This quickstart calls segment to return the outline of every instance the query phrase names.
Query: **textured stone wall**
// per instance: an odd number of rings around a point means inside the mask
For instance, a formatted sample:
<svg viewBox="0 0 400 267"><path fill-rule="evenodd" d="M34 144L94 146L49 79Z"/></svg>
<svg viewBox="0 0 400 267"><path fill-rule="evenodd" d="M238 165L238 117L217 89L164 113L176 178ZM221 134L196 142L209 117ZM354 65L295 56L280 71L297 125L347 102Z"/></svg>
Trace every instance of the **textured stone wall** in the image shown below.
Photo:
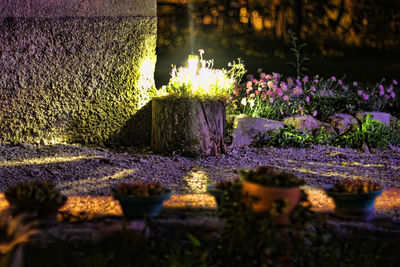
<svg viewBox="0 0 400 267"><path fill-rule="evenodd" d="M130 136L120 134L137 112L148 100L147 91L154 86L154 75L157 21L156 14L156 0L6 0L0 3L0 14L7 14L0 18L0 142L37 142L41 140L57 142L61 141L102 144L121 141L121 137L130 139L124 144L135 144L135 130L131 130ZM129 125L134 129L136 125Z"/></svg>

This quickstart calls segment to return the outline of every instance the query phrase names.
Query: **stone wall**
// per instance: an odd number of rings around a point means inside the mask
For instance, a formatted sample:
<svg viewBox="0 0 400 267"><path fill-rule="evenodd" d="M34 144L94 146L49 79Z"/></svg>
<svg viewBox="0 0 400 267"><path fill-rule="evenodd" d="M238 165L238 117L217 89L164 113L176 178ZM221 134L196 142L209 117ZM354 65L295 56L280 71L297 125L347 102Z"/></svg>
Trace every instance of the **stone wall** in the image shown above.
<svg viewBox="0 0 400 267"><path fill-rule="evenodd" d="M156 11L156 0L6 0L0 2L0 81L0 142L63 142L61 141L100 144L119 142L121 136L131 139L124 143L135 144L137 137L120 135L121 131L138 110L148 102L147 91L154 87L154 75L157 22Z"/></svg>

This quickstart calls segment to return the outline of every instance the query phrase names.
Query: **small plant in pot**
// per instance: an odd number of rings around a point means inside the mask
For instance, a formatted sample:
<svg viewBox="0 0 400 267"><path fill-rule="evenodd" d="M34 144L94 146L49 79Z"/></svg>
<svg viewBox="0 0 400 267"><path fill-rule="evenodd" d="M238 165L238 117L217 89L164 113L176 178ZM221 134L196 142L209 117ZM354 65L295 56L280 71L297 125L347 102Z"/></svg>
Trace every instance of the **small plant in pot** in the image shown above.
<svg viewBox="0 0 400 267"><path fill-rule="evenodd" d="M229 180L217 182L216 184L208 186L207 188L207 192L211 195L215 197L216 202L218 206L221 204L224 199L226 194L227 194L227 190L233 189L235 187L241 187L241 183L238 178L234 180Z"/></svg>
<svg viewBox="0 0 400 267"><path fill-rule="evenodd" d="M171 190L162 187L161 183L157 182L145 184L139 181L132 183L121 183L117 185L117 187L112 189L112 194L114 199L118 200L120 204L123 211L124 216L129 219L135 219L152 218L158 215L162 209L164 201L170 198L171 194Z"/></svg>
<svg viewBox="0 0 400 267"><path fill-rule="evenodd" d="M342 218L368 221L374 217L374 206L376 197L382 194L384 190L383 186L375 182L356 179L358 180L347 180L338 182L333 185L325 186L325 190L328 196L332 198L335 204L334 215Z"/></svg>
<svg viewBox="0 0 400 267"><path fill-rule="evenodd" d="M52 181L33 181L10 186L5 192L5 196L10 205L10 208L16 213L27 212L32 213L36 213L39 217L48 219L49 218L55 217L58 211L65 203L67 198L63 195L60 192Z"/></svg>
<svg viewBox="0 0 400 267"><path fill-rule="evenodd" d="M290 216L288 216L299 203L301 196L301 191L300 186L304 184L303 180L298 178L292 173L276 171L273 166L261 166L256 169L242 170L239 173L240 177L243 181L243 194L249 198L251 206L254 212L260 213L264 213L268 212L272 215L276 215L278 221L287 222Z"/></svg>

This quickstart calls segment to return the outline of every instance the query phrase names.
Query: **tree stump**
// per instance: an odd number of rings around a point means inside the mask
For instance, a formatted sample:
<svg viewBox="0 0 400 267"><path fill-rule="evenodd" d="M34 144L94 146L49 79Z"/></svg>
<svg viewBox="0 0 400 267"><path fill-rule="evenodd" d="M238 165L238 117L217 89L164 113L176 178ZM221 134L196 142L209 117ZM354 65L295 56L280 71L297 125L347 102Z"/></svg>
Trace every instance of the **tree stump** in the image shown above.
<svg viewBox="0 0 400 267"><path fill-rule="evenodd" d="M156 98L152 100L152 129L151 144L153 152L160 153L171 154L175 153L187 156L214 155L219 155L225 152L224 134L226 125L225 110L225 104L221 101L202 101L194 99L186 98L166 97L168 98Z"/></svg>

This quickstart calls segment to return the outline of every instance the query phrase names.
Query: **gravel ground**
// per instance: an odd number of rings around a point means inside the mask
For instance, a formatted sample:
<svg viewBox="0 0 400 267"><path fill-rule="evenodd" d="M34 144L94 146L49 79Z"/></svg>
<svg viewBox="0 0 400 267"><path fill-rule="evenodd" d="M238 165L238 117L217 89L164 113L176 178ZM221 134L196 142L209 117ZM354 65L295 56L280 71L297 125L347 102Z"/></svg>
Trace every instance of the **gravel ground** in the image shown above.
<svg viewBox="0 0 400 267"><path fill-rule="evenodd" d="M237 178L239 169L255 167L262 165L274 165L283 170L293 172L300 177L304 178L309 186L319 188L323 185L331 183L344 178L367 178L381 183L389 187L400 187L400 147L393 147L383 150L376 150L372 149L367 153L357 150L323 146L316 146L305 149L252 148L236 149L229 149L228 153L218 157L212 156L192 159L178 156L166 156L154 155L147 151L127 148L122 151L85 147L77 145L59 145L36 147L28 143L16 146L6 145L0 145L0 191L4 191L10 185L25 181L49 179L55 181L65 195L109 195L110 188L121 181L130 182L138 180L144 181L159 181L165 186L173 189L176 194L199 193L204 192L207 186L218 181Z"/></svg>

